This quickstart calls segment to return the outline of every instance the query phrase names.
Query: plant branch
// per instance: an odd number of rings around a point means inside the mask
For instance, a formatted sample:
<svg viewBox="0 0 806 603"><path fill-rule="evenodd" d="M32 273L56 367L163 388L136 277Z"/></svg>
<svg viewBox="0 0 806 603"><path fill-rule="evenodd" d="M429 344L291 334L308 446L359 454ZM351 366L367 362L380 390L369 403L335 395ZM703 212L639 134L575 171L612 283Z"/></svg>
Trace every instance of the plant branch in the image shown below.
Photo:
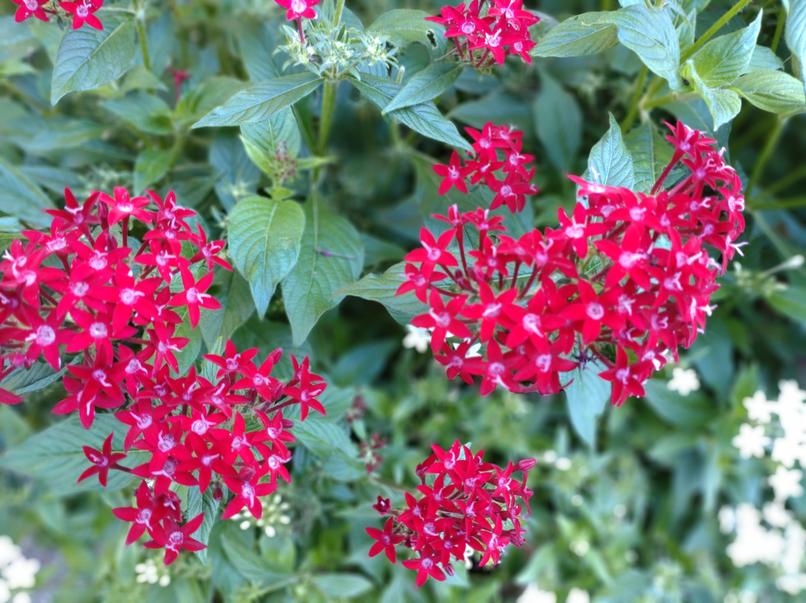
<svg viewBox="0 0 806 603"><path fill-rule="evenodd" d="M148 43L147 32L145 26L145 8L143 0L137 0L136 7L137 5L136 16L136 26L144 65L147 70L151 72L151 62L148 47Z"/></svg>
<svg viewBox="0 0 806 603"><path fill-rule="evenodd" d="M745 193L745 197L750 197L754 188L760 181L763 176L767 164L771 158L774 149L780 137L787 119L776 118L775 123L767 138L764 146L755 165Z"/></svg>

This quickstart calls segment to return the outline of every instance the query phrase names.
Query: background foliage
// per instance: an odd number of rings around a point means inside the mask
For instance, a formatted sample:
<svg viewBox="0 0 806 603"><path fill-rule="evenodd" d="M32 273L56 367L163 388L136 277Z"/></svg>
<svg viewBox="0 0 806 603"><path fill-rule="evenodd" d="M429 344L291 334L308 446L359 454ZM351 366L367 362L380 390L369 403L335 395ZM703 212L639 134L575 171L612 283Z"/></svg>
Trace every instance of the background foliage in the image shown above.
<svg viewBox="0 0 806 603"><path fill-rule="evenodd" d="M532 67L514 62L483 76L433 66L445 48L417 13L383 14L403 7L434 12L439 2L350 1L343 19L350 27L384 35L398 47L392 73L333 67L317 74L294 66L283 73L281 10L268 0L106 2L103 33L0 18L0 246L5 246L25 226L41 227L65 185L83 193L116 185L177 191L180 202L198 209L211 233L225 232L238 273L216 280L224 310L205 314L184 362L231 336L241 345L305 350L332 385L326 400L328 417L304 424L294 461L294 479L261 528L231 520L213 527L206 554L181 559L162 582L141 548L123 548L125 528L108 510L127 502L124 480L105 491L73 483L84 463L80 444L107 435L101 423L87 436L74 421L58 421L46 411L60 395L59 381L42 368L9 377L2 386L26 394L26 405L0 408L1 479L0 530L43 564L32 596L52 601L326 601L514 601L528 584L558 596L585 591L597 602L648 601L795 600L777 585L778 570L760 563L737 569L726 550L733 537L720 531L718 511L745 503L761 507L771 496L766 476L775 468L770 459L743 459L732 441L748 416L742 400L759 389L775 397L780 379L803 379L806 275L802 266L806 131L802 71L806 58L806 2L670 0L659 10L639 1L584 1L541 1L538 55ZM545 398L498 393L486 399L445 379L430 357L402 344L412 303L391 297L400 279L399 261L433 211L445 208L429 165L463 143L457 127L510 122L526 132L527 149L539 157L537 180L543 190L523 218L540 226L552 224L558 207L572 207L575 189L563 174L589 170L646 189L666 153L660 121L676 117L716 135L745 181L749 219L744 260L726 275L709 328L681 362L702 384L690 393L666 382L672 369L649 384L647 400L633 400L619 410L604 407L607 393L581 378L567 396ZM454 580L416 592L409 572L368 556L364 527L379 523L369 506L377 494L400 496L396 485L414 486L414 469L435 442L447 447L454 439L472 442L501 462L530 455L539 458L528 545L495 568L460 568ZM386 439L381 467L369 474L362 466L371 434ZM397 109L380 114L413 73L433 69L396 101ZM806 498L788 501L796 524L806 518ZM69 49L84 44L99 50L81 58ZM175 69L186 70L190 78L174 91ZM323 17L333 16L333 2L323 2ZM189 498L192 508L216 503Z"/></svg>

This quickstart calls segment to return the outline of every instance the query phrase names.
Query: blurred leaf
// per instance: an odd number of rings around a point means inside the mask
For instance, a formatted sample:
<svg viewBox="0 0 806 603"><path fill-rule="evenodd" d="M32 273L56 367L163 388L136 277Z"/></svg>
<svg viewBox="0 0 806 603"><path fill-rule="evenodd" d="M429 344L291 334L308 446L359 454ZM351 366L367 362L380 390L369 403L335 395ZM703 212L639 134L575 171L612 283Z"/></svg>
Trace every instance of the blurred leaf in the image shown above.
<svg viewBox="0 0 806 603"><path fill-rule="evenodd" d="M36 183L0 156L0 212L11 215L36 227L47 227L52 219L42 210L54 208L53 204Z"/></svg>
<svg viewBox="0 0 806 603"><path fill-rule="evenodd" d="M87 27L68 31L62 40L54 67L51 85L51 104L55 105L60 99L70 92L90 90L117 79L127 71L132 65L135 53L135 28L132 19L127 19L116 25L107 21L105 29L100 31Z"/></svg>
<svg viewBox="0 0 806 603"><path fill-rule="evenodd" d="M404 85L388 105L382 111L383 116L398 109L410 107L436 99L452 86L462 71L461 66L445 63L434 63L414 74Z"/></svg>
<svg viewBox="0 0 806 603"><path fill-rule="evenodd" d="M467 151L472 151L471 146L459 133L455 125L440 113L439 109L431 101L392 111L386 116L392 118L420 134L427 137ZM380 109L384 109L400 91L400 86L392 81L367 74L363 74L361 80L351 78L350 82L358 89L361 94Z"/></svg>
<svg viewBox="0 0 806 603"><path fill-rule="evenodd" d="M149 134L164 135L171 134L173 130L170 118L170 108L159 97L141 92L137 92L118 99L112 99L101 102L101 106L119 118L125 121L138 130Z"/></svg>
<svg viewBox="0 0 806 603"><path fill-rule="evenodd" d="M221 283L224 291L216 295L223 307L217 310L202 310L200 317L199 326L205 344L208 350L212 350L217 342L226 342L238 328L250 318L254 310L254 306L248 282L237 273L227 273L226 277L222 278L218 274L216 280Z"/></svg>
<svg viewBox="0 0 806 603"><path fill-rule="evenodd" d="M49 492L61 496L89 490L103 490L94 476L79 483L75 481L90 464L83 452L83 445L100 449L106 437L113 432L113 451L122 453L122 445L128 426L116 419L112 413L97 414L90 431L82 427L77 415L72 415L33 435L20 444L0 455L0 466L30 478L42 481L46 484ZM135 479L131 474L120 471L110 471L106 492L125 488ZM131 459L126 465L133 465Z"/></svg>
<svg viewBox="0 0 806 603"><path fill-rule="evenodd" d="M414 294L410 292L400 296L395 295L396 291L405 280L405 262L399 262L388 269L382 274L368 274L358 281L342 289L340 293L344 295L350 295L381 303L386 307L393 319L402 325L409 324L414 316L425 311L426 306L417 299Z"/></svg>
<svg viewBox="0 0 806 603"><path fill-rule="evenodd" d="M663 8L649 7L640 3L618 10L613 18L618 30L618 40L625 46L637 54L643 63L653 72L666 80L674 91L680 88L680 79L678 73L680 58L679 41L669 11Z"/></svg>
<svg viewBox="0 0 806 603"><path fill-rule="evenodd" d="M323 80L319 75L307 72L281 76L275 79L258 82L232 96L226 103L214 109L193 125L193 128L224 126L232 126L263 121L273 114L293 104L312 93L322 84Z"/></svg>
<svg viewBox="0 0 806 603"><path fill-rule="evenodd" d="M699 427L705 425L713 418L715 409L712 404L702 394L697 392L683 396L669 389L666 382L659 379L652 379L645 384L646 394L645 398L650 407L662 418L672 425L685 428Z"/></svg>
<svg viewBox="0 0 806 603"><path fill-rule="evenodd" d="M358 278L363 266L364 252L359 233L346 219L334 213L315 196L305 203L305 227L298 261L283 282L283 299L292 330L294 343L299 344L303 342L322 314L339 303L344 295L341 291Z"/></svg>
<svg viewBox="0 0 806 603"><path fill-rule="evenodd" d="M373 584L366 578L359 574L338 573L340 574L331 573L329 574L315 574L313 577L313 582L318 589L326 596L333 599L340 599L344 598L349 599L362 595L373 588Z"/></svg>
<svg viewBox="0 0 806 603"><path fill-rule="evenodd" d="M588 170L586 177L593 182L613 186L620 186L631 188L635 185L635 175L632 158L624 142L619 125L611 113L609 130L591 150L588 160Z"/></svg>
<svg viewBox="0 0 806 603"><path fill-rule="evenodd" d="M255 585L271 586L273 590L279 590L292 584L295 580L294 576L280 571L250 548L237 540L227 533L222 533L221 538L221 545L227 557L239 574Z"/></svg>
<svg viewBox="0 0 806 603"><path fill-rule="evenodd" d="M573 378L573 381L564 389L568 411L573 427L582 440L593 449L596 445L596 431L598 419L604 411L610 397L611 389L610 383L599 376L600 372L604 371L606 367L597 361L591 361L582 368L562 375L560 381L564 383Z"/></svg>
<svg viewBox="0 0 806 603"><path fill-rule="evenodd" d="M738 78L731 87L749 102L760 109L774 113L787 115L806 111L806 95L803 87L797 79L787 73L771 70L764 70L751 72Z"/></svg>
<svg viewBox="0 0 806 603"><path fill-rule="evenodd" d="M589 12L573 16L553 27L540 40L532 51L533 56L560 57L570 57L597 54L614 46L618 43L617 29L611 12Z"/></svg>
<svg viewBox="0 0 806 603"><path fill-rule="evenodd" d="M804 89L806 92L806 0L788 0L788 14L785 32L785 38L787 45L791 51L793 56L798 62L801 74L801 78L804 82Z"/></svg>
<svg viewBox="0 0 806 603"><path fill-rule="evenodd" d="M698 74L708 87L717 87L731 82L745 73L749 66L756 47L756 43L760 30L763 11L760 10L755 20L746 27L731 33L712 39L694 54L691 58Z"/></svg>
<svg viewBox="0 0 806 603"><path fill-rule="evenodd" d="M435 47L439 46L444 37L444 29L441 25L425 20L431 14L421 10L403 9L395 9L386 12L379 16L367 29L368 33L385 36L394 44L404 46L408 43L418 42L430 47Z"/></svg>
<svg viewBox="0 0 806 603"><path fill-rule="evenodd" d="M544 147L549 159L556 167L564 172L571 170L582 140L582 115L576 99L551 77L544 73L541 78L542 87L536 98L534 105L536 127L538 136Z"/></svg>
<svg viewBox="0 0 806 603"><path fill-rule="evenodd" d="M806 287L798 285L789 285L785 290L774 292L768 299L768 303L779 312L785 315L804 326L806 326Z"/></svg>
<svg viewBox="0 0 806 603"><path fill-rule="evenodd" d="M300 255L301 243L306 224L306 217L301 207L294 201L278 201L253 195L238 202L227 218L230 254L236 266L249 284L257 311L261 317L265 314L277 284L285 278L294 267Z"/></svg>
<svg viewBox="0 0 806 603"><path fill-rule="evenodd" d="M167 173L171 166L171 162L172 154L170 150L154 149L146 149L140 153L137 157L134 168L134 193L141 194L152 185L161 180Z"/></svg>
<svg viewBox="0 0 806 603"><path fill-rule="evenodd" d="M215 139L209 151L209 162L216 170L215 190L218 197L224 207L229 210L233 208L238 201L255 193L260 177L260 171L249 159L240 141L236 138L229 136L223 136Z"/></svg>

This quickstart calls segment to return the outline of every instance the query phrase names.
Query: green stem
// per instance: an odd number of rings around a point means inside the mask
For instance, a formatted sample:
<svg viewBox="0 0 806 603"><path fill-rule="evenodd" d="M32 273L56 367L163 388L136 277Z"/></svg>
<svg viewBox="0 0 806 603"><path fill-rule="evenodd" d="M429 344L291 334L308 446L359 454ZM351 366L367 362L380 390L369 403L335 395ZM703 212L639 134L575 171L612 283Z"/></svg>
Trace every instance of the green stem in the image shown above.
<svg viewBox="0 0 806 603"><path fill-rule="evenodd" d="M324 155L326 148L332 125L336 102L336 93L338 82L334 81L329 81L324 84L318 136L316 149L319 156Z"/></svg>
<svg viewBox="0 0 806 603"><path fill-rule="evenodd" d="M340 23L342 18L343 12L345 5L345 0L337 0L336 5L334 16L334 26L338 26Z"/></svg>
<svg viewBox="0 0 806 603"><path fill-rule="evenodd" d="M760 181L763 176L765 168L771 157L774 149L781 135L787 119L776 118L774 127L770 132L763 148L755 165L745 193L745 197L750 197L754 188Z"/></svg>
<svg viewBox="0 0 806 603"><path fill-rule="evenodd" d="M136 4L137 8L136 13L136 26L144 65L147 70L151 72L151 64L148 46L148 40L145 25L145 8L143 0L137 0Z"/></svg>
<svg viewBox="0 0 806 603"><path fill-rule="evenodd" d="M773 38L770 45L771 50L775 53L779 45L782 35L784 31L784 27L786 20L786 11L782 6L779 10L776 24L776 28L774 32Z"/></svg>
<svg viewBox="0 0 806 603"><path fill-rule="evenodd" d="M624 133L628 132L638 116L640 103L648 75L648 68L644 65L640 72L631 100L628 112L622 124L621 128Z"/></svg>
<svg viewBox="0 0 806 603"><path fill-rule="evenodd" d="M602 0L601 3L601 11L608 11L612 10L613 6L613 0Z"/></svg>
<svg viewBox="0 0 806 603"><path fill-rule="evenodd" d="M766 188L766 192L771 195L773 195L785 190L800 180L806 178L806 165L801 165L800 167L794 170L787 175L781 178L774 184Z"/></svg>
<svg viewBox="0 0 806 603"><path fill-rule="evenodd" d="M700 37L696 42L681 54L680 64L684 63L692 56L717 33L735 16L745 8L750 2L750 0L740 0L729 10L724 14L707 30Z"/></svg>

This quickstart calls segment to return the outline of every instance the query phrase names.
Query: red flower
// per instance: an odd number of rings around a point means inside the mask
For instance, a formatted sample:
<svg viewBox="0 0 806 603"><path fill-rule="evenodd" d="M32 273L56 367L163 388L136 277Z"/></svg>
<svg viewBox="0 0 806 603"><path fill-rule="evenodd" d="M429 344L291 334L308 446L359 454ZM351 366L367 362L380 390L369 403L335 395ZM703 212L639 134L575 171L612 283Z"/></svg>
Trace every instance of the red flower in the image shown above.
<svg viewBox="0 0 806 603"><path fill-rule="evenodd" d="M94 15L103 5L103 0L78 0L75 2L59 2L60 7L68 13L73 15L72 26L74 30L82 27L85 23L90 26L98 30L102 30L103 26L99 19Z"/></svg>
<svg viewBox="0 0 806 603"><path fill-rule="evenodd" d="M102 192L98 198L109 207L108 221L111 226L132 216L142 222L151 222L153 218L152 214L144 209L150 202L148 198L144 197L130 197L129 193L124 187L116 187L114 190L114 198ZM86 6L83 1L79 4Z"/></svg>
<svg viewBox="0 0 806 603"><path fill-rule="evenodd" d="M48 22L48 16L43 7L50 0L12 0L18 7L15 13L15 21L19 23L26 20L32 16L42 21Z"/></svg>
<svg viewBox="0 0 806 603"><path fill-rule="evenodd" d="M125 458L126 453L113 453L111 448L114 434L110 434L104 441L101 450L94 449L88 446L83 446L83 452L87 458L93 465L84 471L79 477L77 482L80 482L97 473L100 484L106 488L108 477L108 473L110 469L116 468L117 462Z"/></svg>
<svg viewBox="0 0 806 603"><path fill-rule="evenodd" d="M197 281L194 278L190 271L185 268L180 269L182 282L184 290L170 298L170 305L175 306L186 306L188 310L188 314L190 321L192 327L197 326L200 316L200 308L215 310L221 308L221 304L212 295L205 293L212 284L214 276L212 272L207 274Z"/></svg>
<svg viewBox="0 0 806 603"><path fill-rule="evenodd" d="M164 563L168 565L172 564L182 550L197 551L203 550L206 546L191 537L199 528L204 520L204 514L202 512L183 526L172 520L168 519L164 520L154 529L153 540L143 545L147 548L165 548Z"/></svg>
<svg viewBox="0 0 806 603"><path fill-rule="evenodd" d="M390 518L385 522L383 530L368 527L365 532L376 541L370 549L369 556L374 557L383 551L389 560L393 565L396 561L396 545L406 540L402 535L394 533L395 524L394 520Z"/></svg>
<svg viewBox="0 0 806 603"><path fill-rule="evenodd" d="M317 15L313 7L319 4L319 0L274 0L278 5L286 9L286 17L289 21L297 19L314 19Z"/></svg>

